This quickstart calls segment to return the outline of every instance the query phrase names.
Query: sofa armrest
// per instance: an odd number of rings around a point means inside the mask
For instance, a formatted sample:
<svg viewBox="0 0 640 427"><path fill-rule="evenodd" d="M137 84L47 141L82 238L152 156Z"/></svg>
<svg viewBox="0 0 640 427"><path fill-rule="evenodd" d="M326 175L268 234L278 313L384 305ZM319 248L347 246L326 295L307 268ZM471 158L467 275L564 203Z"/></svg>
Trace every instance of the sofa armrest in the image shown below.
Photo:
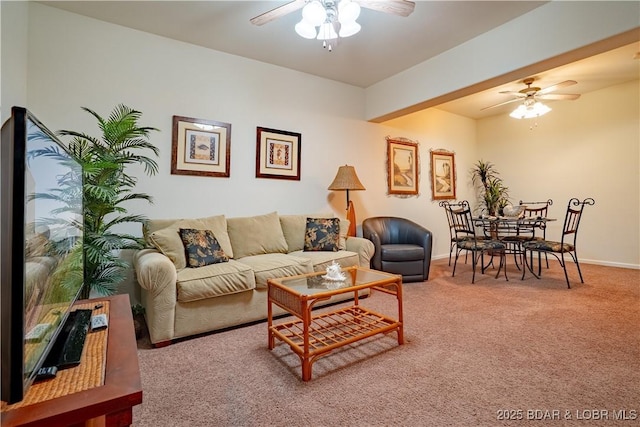
<svg viewBox="0 0 640 427"><path fill-rule="evenodd" d="M346 242L346 250L358 253L359 259L359 266L361 267L370 268L370 262L375 253L375 246L370 240L359 237L347 237Z"/></svg>
<svg viewBox="0 0 640 427"><path fill-rule="evenodd" d="M174 337L175 309L177 301L177 270L169 258L154 249L145 249L135 253L133 261L137 280L142 289L142 302L145 308L145 315L150 337L153 344L170 340Z"/></svg>

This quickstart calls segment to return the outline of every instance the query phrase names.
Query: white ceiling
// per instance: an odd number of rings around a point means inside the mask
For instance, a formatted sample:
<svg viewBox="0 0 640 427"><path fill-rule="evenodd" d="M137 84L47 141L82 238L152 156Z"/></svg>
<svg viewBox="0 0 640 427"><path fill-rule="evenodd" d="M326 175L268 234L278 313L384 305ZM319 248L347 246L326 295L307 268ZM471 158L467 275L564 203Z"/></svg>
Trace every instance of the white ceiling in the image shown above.
<svg viewBox="0 0 640 427"><path fill-rule="evenodd" d="M294 32L294 25L300 18L300 11L294 12L261 26L254 26L248 21L253 17L286 3L288 1L41 1L41 3L97 19L170 38L292 69L365 88L452 48L546 3L545 1L416 1L415 11L408 17L400 17L363 8L359 20L363 30L354 36L341 40L331 53L324 49L320 41L303 39ZM578 84L558 93L580 93L639 78L640 61L631 59L638 50L638 43L633 45L537 75L536 85L543 88L568 79L578 80ZM516 82L440 105L441 109L472 118L502 113L507 106L480 111L484 107L509 99L497 92L504 90L518 90L525 86Z"/></svg>

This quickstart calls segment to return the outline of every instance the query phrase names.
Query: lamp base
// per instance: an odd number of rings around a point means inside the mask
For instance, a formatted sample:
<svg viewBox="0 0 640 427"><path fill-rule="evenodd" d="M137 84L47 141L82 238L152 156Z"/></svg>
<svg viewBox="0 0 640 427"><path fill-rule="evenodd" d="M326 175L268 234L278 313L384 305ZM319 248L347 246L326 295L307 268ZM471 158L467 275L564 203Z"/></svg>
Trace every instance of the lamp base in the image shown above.
<svg viewBox="0 0 640 427"><path fill-rule="evenodd" d="M350 223L349 228L347 234L347 236L354 237L356 236L356 218L355 209L352 201L348 202L346 218Z"/></svg>

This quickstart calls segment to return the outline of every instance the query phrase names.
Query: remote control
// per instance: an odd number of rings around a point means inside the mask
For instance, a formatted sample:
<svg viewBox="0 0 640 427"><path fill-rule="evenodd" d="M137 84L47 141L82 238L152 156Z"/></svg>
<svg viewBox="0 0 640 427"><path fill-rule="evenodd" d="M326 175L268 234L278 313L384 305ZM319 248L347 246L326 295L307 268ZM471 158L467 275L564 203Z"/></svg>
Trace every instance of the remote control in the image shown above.
<svg viewBox="0 0 640 427"><path fill-rule="evenodd" d="M91 317L91 331L95 331L107 328L108 324L107 315L105 314L99 314Z"/></svg>

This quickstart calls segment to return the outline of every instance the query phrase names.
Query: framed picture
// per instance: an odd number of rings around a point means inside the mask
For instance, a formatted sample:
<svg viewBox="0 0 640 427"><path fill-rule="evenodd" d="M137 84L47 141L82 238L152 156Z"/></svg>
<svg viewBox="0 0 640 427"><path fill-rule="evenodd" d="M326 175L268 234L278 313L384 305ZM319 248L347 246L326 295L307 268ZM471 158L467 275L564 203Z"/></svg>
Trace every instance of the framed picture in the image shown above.
<svg viewBox="0 0 640 427"><path fill-rule="evenodd" d="M403 195L418 195L419 189L418 183L419 179L418 173L419 169L418 143L401 138L395 139L387 138L387 160L388 194Z"/></svg>
<svg viewBox="0 0 640 427"><path fill-rule="evenodd" d="M300 180L301 133L297 133L260 127L257 127L256 168L256 177L261 178L269 178L295 180Z"/></svg>
<svg viewBox="0 0 640 427"><path fill-rule="evenodd" d="M431 161L431 173L432 195L432 200L437 200L456 199L456 177L454 157L454 153L444 150L434 151L430 151Z"/></svg>
<svg viewBox="0 0 640 427"><path fill-rule="evenodd" d="M171 173L174 174L219 177L230 177L230 158L231 124L215 121L177 116L173 116L172 157Z"/></svg>

